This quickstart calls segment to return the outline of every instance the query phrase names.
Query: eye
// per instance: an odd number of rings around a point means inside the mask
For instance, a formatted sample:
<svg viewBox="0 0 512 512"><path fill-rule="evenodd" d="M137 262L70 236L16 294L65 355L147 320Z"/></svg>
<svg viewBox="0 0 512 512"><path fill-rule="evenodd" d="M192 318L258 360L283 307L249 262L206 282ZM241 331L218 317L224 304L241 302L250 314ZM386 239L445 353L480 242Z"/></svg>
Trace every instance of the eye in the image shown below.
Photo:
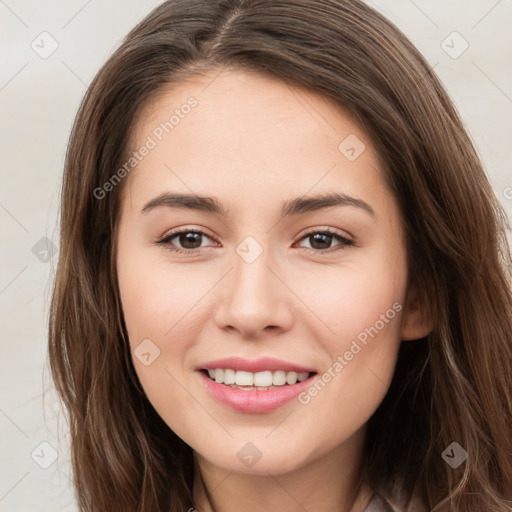
<svg viewBox="0 0 512 512"><path fill-rule="evenodd" d="M157 244L162 245L167 249L174 252L187 254L196 253L202 246L202 237L213 239L205 233L199 230L183 229L185 230L176 231L168 234L156 242ZM182 247L176 247L172 242L175 238Z"/></svg>
<svg viewBox="0 0 512 512"><path fill-rule="evenodd" d="M163 246L168 250L178 253L187 254L193 254L200 251L201 248L208 247L202 244L203 238L214 239L202 231L189 229L182 229L165 235L162 239L158 240L156 243ZM310 243L310 247L302 247L307 250L316 254L321 254L330 253L342 249L346 247L355 245L353 241L329 229L322 230L313 230L307 233L300 240L308 240ZM330 247L333 241L339 242L334 247ZM176 247L175 243L179 243L181 247Z"/></svg>
<svg viewBox="0 0 512 512"><path fill-rule="evenodd" d="M310 247L305 247L305 249L317 254L321 254L330 253L339 250L341 250L348 246L355 246L354 241L347 238L329 229L323 230L312 230L305 235L299 240L308 240L310 243ZM331 244L333 240L338 242L338 244L334 246L334 250L327 250L332 249Z"/></svg>

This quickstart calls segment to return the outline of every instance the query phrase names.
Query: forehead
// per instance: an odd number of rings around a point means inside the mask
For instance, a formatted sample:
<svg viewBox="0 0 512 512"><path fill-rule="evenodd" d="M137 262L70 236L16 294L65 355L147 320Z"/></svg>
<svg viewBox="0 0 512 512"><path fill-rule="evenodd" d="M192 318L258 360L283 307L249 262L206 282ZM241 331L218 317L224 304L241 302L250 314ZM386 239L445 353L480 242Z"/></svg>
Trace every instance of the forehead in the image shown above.
<svg viewBox="0 0 512 512"><path fill-rule="evenodd" d="M343 193L354 194L382 185L379 159L368 137L345 108L323 95L266 76L234 70L218 70L185 79L161 93L142 110L132 130L131 151L137 151L148 143L153 147L129 175L131 193L134 186L145 198L163 192L165 187L184 192L223 197L229 195L231 200L238 198L249 205L252 201L287 195L295 197L312 192L322 193L342 187Z"/></svg>
<svg viewBox="0 0 512 512"><path fill-rule="evenodd" d="M132 143L141 142L146 135L154 130L158 131L159 124L175 117L171 122L176 129L189 114L200 126L195 125L194 129L207 130L220 136L229 134L232 144L237 143L247 132L256 137L254 144L265 141L267 145L273 141L270 137L274 128L280 131L280 142L285 138L290 139L299 135L310 137L313 144L320 137L332 136L333 140L338 139L345 129L354 129L356 124L348 110L338 103L328 97L300 86L288 84L273 77L243 70L222 69L191 76L162 90L143 108L134 125L132 132ZM197 105L190 110L187 106L187 102L194 101ZM167 137L169 144L174 137ZM174 131L173 136L177 134L182 129ZM286 126L287 132L281 131ZM267 130L262 133L263 126Z"/></svg>

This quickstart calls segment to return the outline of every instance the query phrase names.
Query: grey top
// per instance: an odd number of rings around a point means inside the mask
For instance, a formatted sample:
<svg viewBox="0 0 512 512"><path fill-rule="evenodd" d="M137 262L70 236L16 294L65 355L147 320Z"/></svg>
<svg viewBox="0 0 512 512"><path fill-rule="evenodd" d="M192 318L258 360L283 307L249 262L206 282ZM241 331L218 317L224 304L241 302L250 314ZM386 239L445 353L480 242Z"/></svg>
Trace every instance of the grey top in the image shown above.
<svg viewBox="0 0 512 512"><path fill-rule="evenodd" d="M417 498L413 497L410 503L406 506L404 498L400 491L393 500L393 503L376 491L373 496L367 507L365 508L363 512L427 512L426 507Z"/></svg>
<svg viewBox="0 0 512 512"><path fill-rule="evenodd" d="M388 501L379 494L375 493L370 502L363 512L394 512L394 509L390 505Z"/></svg>

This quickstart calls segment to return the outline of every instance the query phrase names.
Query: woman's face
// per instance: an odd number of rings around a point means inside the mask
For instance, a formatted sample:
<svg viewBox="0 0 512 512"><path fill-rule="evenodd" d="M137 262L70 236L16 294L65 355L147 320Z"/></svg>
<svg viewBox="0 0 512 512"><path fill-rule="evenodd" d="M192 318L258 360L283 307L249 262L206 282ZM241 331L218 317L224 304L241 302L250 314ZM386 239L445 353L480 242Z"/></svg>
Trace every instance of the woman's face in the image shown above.
<svg viewBox="0 0 512 512"><path fill-rule="evenodd" d="M154 101L140 116L132 136L132 150L136 152L128 166L117 235L117 268L122 305L136 372L151 403L169 427L209 463L233 471L249 473L289 472L332 452L349 451L363 438L365 423L380 404L391 381L400 340L420 335L405 311L407 271L405 245L397 206L383 179L381 165L369 139L347 113L323 97L268 78L225 69L183 82ZM262 389L238 389L237 385L256 385Z"/></svg>

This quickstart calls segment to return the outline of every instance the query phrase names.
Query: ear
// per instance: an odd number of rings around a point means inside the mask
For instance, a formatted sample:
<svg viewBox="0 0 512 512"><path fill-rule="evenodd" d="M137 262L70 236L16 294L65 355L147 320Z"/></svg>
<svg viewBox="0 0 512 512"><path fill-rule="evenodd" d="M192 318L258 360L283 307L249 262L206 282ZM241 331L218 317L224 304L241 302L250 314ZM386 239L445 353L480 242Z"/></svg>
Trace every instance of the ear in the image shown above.
<svg viewBox="0 0 512 512"><path fill-rule="evenodd" d="M433 329L434 321L432 311L425 302L421 300L418 288L414 283L411 283L408 290L404 312L402 317L401 336L401 340L415 340L420 339L428 335Z"/></svg>

